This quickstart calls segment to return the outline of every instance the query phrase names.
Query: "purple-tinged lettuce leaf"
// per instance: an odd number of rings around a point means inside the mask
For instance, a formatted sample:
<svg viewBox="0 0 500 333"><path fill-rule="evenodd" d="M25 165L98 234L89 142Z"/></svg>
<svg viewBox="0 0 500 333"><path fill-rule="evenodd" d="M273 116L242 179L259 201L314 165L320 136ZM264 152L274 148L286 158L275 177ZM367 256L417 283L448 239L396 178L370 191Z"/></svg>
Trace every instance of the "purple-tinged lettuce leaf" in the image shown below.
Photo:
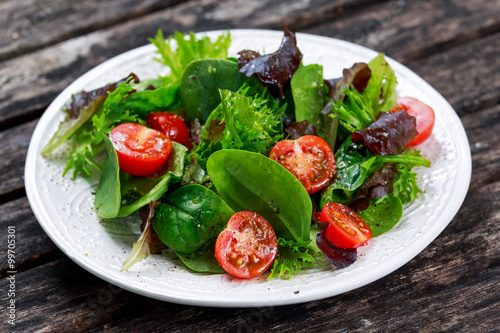
<svg viewBox="0 0 500 333"><path fill-rule="evenodd" d="M406 146L418 133L416 129L416 122L415 117L411 116L405 110L393 113L389 112L382 113L379 119L365 129L351 133L352 142L356 144L362 144L379 156L399 154L404 150Z"/></svg>
<svg viewBox="0 0 500 333"><path fill-rule="evenodd" d="M322 251L325 256L332 264L338 268L344 268L349 266L354 263L357 257L357 251L355 248L351 249L346 249L337 247L330 243L326 238L326 227L324 230L317 234L316 241L318 248Z"/></svg>
<svg viewBox="0 0 500 333"><path fill-rule="evenodd" d="M371 71L369 67L366 63L356 63L350 68L345 68L343 71L343 75L341 78L332 80L326 80L327 84L331 87L329 94L330 97L336 99L334 100L343 101L346 96L344 92L347 89L352 86L360 93L362 93L367 85L371 77Z"/></svg>
<svg viewBox="0 0 500 333"><path fill-rule="evenodd" d="M284 130L285 133L288 134L288 139L295 140L303 136L308 135L313 135L317 136L318 134L316 128L307 120L302 120L304 121L296 122L291 122Z"/></svg>
<svg viewBox="0 0 500 333"><path fill-rule="evenodd" d="M279 90L280 97L284 99L284 88L286 84L290 79L299 66L302 59L302 55L297 46L295 34L285 29L284 32L284 36L280 48L274 53L257 57L248 61L243 61L244 65L239 70L248 77L256 74L261 82L265 84L269 84L277 86Z"/></svg>
<svg viewBox="0 0 500 333"><path fill-rule="evenodd" d="M128 77L116 82L94 90L89 92L83 91L77 94L73 95L72 100L65 105L63 109L66 111L67 115L65 119L60 123L59 128L42 150L42 156L48 156L58 147L69 138L91 118L106 99L109 93L113 92L117 87L120 84L128 80L132 80L138 84L139 80L135 74L131 73Z"/></svg>

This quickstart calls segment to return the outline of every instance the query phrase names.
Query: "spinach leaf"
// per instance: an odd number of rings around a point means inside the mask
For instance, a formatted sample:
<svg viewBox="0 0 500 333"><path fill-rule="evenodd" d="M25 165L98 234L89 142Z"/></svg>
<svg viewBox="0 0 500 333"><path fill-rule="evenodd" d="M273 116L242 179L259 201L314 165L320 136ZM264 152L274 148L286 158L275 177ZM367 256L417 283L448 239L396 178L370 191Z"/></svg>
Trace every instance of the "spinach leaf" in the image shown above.
<svg viewBox="0 0 500 333"><path fill-rule="evenodd" d="M237 150L224 149L213 153L208 160L207 165L208 173L219 194L234 211L252 211L261 215L270 223L277 235L288 240L305 241L309 239L309 231L311 222L312 208L311 200L304 187L294 176L278 163L261 154Z"/></svg>
<svg viewBox="0 0 500 333"><path fill-rule="evenodd" d="M175 252L187 267L194 271L202 273L218 273L222 274L226 272L224 270L220 265L215 257L214 244L210 243L208 246L204 246L202 249L189 254L185 254L180 252Z"/></svg>
<svg viewBox="0 0 500 333"><path fill-rule="evenodd" d="M186 68L182 76L180 87L180 97L186 120L190 122L198 119L203 125L212 111L220 104L221 100L219 89L226 89L235 92L238 90L246 79L245 75L238 72L238 64L230 60L214 59L208 59L191 62Z"/></svg>
<svg viewBox="0 0 500 333"><path fill-rule="evenodd" d="M189 254L202 248L208 241L213 239L220 233L234 213L222 199L212 191L205 187L200 185L193 184L181 187L164 198L163 202L155 207L155 214L151 221L154 228L162 242L174 250L182 253Z"/></svg>
<svg viewBox="0 0 500 333"><path fill-rule="evenodd" d="M376 237L388 231L394 227L402 217L403 211L403 206L401 200L394 195L388 195L380 199L374 199L370 200L370 206L366 209L358 213L361 218L366 222L372 231L373 237Z"/></svg>
<svg viewBox="0 0 500 333"><path fill-rule="evenodd" d="M322 193L320 203L321 207L330 202L335 202L343 204L348 203L355 198L357 190L372 173L383 165L383 161L376 156L367 156L363 153L364 147L355 144L348 138L337 151L335 155L336 163L336 167L335 174L330 184Z"/></svg>

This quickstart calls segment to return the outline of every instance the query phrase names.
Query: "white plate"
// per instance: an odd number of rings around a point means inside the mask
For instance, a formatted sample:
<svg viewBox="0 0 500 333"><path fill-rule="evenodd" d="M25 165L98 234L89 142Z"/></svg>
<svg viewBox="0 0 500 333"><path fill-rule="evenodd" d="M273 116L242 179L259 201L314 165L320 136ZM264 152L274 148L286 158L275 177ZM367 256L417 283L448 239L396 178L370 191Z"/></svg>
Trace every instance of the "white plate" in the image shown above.
<svg viewBox="0 0 500 333"><path fill-rule="evenodd" d="M368 245L360 249L358 260L348 268L335 270L328 266L307 270L289 280L257 278L244 281L225 275L198 274L187 271L179 261L154 255L136 265L127 272L120 272L120 268L139 234L139 225L117 224L113 227L100 223L93 210L92 188L97 179L85 180L79 178L74 181L68 176L61 178L65 163L63 147L49 158L42 158L40 154L42 148L55 131L63 115L60 109L73 93L96 88L105 84L122 78L133 72L143 79L168 73L166 68L153 60L155 48L151 44L122 54L96 67L78 79L64 90L47 109L36 128L30 144L26 162L25 181L28 199L39 222L49 236L65 254L85 269L106 281L133 292L165 301L202 306L239 307L284 305L320 299L343 293L370 283L394 271L414 257L436 238L452 219L462 204L470 182L471 164L469 144L462 124L454 111L441 95L414 73L394 60L388 60L398 76L398 95L415 97L430 105L436 111L436 121L433 135L420 148L424 156L432 161L432 167L419 170L419 185L425 193L405 210L403 218L393 230L370 241ZM340 77L343 68L352 66L353 62L368 61L377 55L374 51L340 40L298 33L297 40L304 57L304 64L318 63L323 65L326 78ZM229 54L235 56L238 51L244 49L272 52L279 47L283 34L279 31L247 30L231 30L233 41ZM207 36L214 37L221 32L207 32Z"/></svg>

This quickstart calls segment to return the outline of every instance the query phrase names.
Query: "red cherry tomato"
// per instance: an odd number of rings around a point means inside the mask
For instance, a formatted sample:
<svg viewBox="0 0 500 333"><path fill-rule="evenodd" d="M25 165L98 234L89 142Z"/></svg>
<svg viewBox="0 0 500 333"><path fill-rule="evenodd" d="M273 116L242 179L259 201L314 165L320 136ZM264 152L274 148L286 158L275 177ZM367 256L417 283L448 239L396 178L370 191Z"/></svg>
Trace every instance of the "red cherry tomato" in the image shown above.
<svg viewBox="0 0 500 333"><path fill-rule="evenodd" d="M172 143L168 137L161 132L146 127L136 123L125 123L115 127L109 134L109 138L113 144L118 156L119 164L120 169L129 174L139 176L145 176L151 174L161 168L165 163L169 155L172 148Z"/></svg>
<svg viewBox="0 0 500 333"><path fill-rule="evenodd" d="M418 133L416 137L411 141L407 145L407 147L413 147L418 145L422 143L429 138L432 132L434 126L435 120L435 115L433 109L427 105L423 103L417 99L412 97L401 97L397 99L397 105L390 112L395 112L399 111L404 110L410 115L416 117L416 128Z"/></svg>
<svg viewBox="0 0 500 333"><path fill-rule="evenodd" d="M271 151L270 158L278 162L295 176L305 188L309 194L319 191L330 181L334 174L336 165L333 152L330 147L324 140L317 136L311 135L305 135L296 140L283 140L277 143Z"/></svg>
<svg viewBox="0 0 500 333"><path fill-rule="evenodd" d="M216 241L215 248L215 256L218 262L227 273L239 278L251 278L259 275L266 271L274 261L278 251L278 247L277 238L274 231L269 223L261 216L253 212L245 211L233 214L225 228L219 235Z"/></svg>
<svg viewBox="0 0 500 333"><path fill-rule="evenodd" d="M153 112L148 115L147 119L147 123L150 127L154 129L162 132L170 139L181 144L186 145L189 143L189 133L188 129L186 125L181 117L171 113L167 112Z"/></svg>
<svg viewBox="0 0 500 333"><path fill-rule="evenodd" d="M324 205L320 217L320 222L328 222L329 224L326 230L326 239L332 244L340 248L356 248L362 245L372 238L372 232L370 228L359 215L347 207L337 203L331 202Z"/></svg>

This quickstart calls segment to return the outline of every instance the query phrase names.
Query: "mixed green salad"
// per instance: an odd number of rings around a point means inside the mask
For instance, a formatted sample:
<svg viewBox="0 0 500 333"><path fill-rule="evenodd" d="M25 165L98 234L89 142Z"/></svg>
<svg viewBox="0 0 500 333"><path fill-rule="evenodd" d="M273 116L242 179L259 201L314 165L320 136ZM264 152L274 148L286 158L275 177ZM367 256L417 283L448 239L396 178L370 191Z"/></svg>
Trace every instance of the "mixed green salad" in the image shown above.
<svg viewBox="0 0 500 333"><path fill-rule="evenodd" d="M229 31L212 40L205 36L177 33L166 40L160 30L151 42L157 47L158 61L170 69L169 75L143 80L132 74L122 80L89 92L83 91L74 95L63 109L67 116L41 153L47 157L68 139L76 143L63 173L76 177L86 177L100 172L100 181L95 193L95 210L100 219L106 220L136 215L142 233L122 267L125 271L152 253L173 250L190 270L207 273L227 273L240 278L250 278L269 271L268 278L287 278L326 259L338 268L347 267L356 260L357 248L394 227L402 217L404 205L415 200L421 193L413 167L431 166L415 147L430 137L434 122L433 109L413 98L396 96L397 78L382 53L367 63L357 63L345 70L340 78L324 78L322 64L303 64L295 34L285 29L281 46L275 52L261 55L258 50L241 50L236 58L227 56L232 37Z"/></svg>

